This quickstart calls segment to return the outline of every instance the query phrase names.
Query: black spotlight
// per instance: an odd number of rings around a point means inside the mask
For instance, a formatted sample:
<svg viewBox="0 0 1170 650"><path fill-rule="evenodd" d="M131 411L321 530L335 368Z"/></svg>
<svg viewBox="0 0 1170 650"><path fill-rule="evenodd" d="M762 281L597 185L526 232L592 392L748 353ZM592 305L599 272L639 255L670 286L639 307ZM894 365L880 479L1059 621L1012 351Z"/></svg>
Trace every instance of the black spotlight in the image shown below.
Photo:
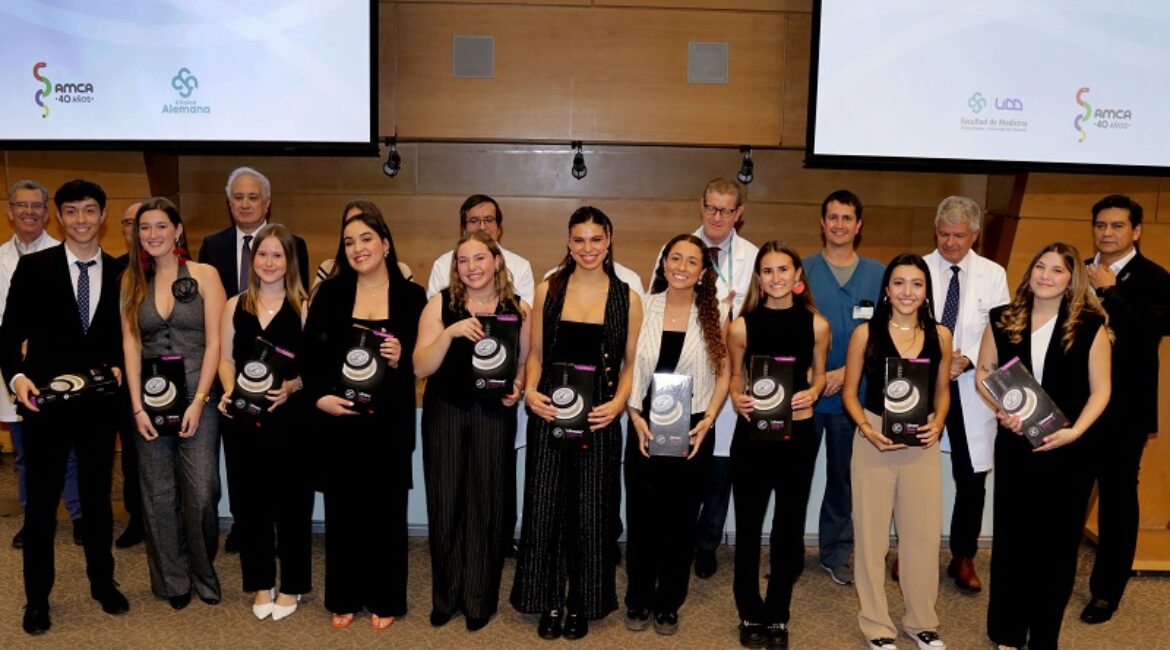
<svg viewBox="0 0 1170 650"><path fill-rule="evenodd" d="M740 146L740 152L744 155L741 167L737 175L737 179L744 184L750 184L754 179L754 163L752 159L751 146Z"/></svg>
<svg viewBox="0 0 1170 650"><path fill-rule="evenodd" d="M573 158L571 173L574 178L580 180L587 175L588 171L584 161L583 150L583 145L581 141L574 141L571 146L574 148L576 152Z"/></svg>
<svg viewBox="0 0 1170 650"><path fill-rule="evenodd" d="M401 157L397 151L396 146L396 137L391 137L386 139L385 143L389 147L389 151L387 159L382 168L383 173L387 176L392 178L398 175L401 169L402 161Z"/></svg>

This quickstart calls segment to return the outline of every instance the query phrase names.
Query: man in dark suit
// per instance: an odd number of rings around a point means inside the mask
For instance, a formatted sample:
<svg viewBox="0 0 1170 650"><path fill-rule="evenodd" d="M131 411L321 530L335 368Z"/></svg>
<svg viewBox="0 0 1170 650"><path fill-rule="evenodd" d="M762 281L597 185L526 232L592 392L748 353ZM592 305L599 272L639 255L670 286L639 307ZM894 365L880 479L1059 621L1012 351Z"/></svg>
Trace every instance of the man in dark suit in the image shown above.
<svg viewBox="0 0 1170 650"><path fill-rule="evenodd" d="M1135 553L1139 521L1138 478L1141 456L1149 434L1157 432L1158 350L1162 337L1170 333L1170 273L1141 254L1137 246L1141 236L1143 215L1141 205L1124 195L1109 195L1097 202L1092 208L1095 257L1087 261L1088 278L1107 311L1116 340L1113 347L1112 398L1091 436L1092 452L1089 457L1098 485L1099 538L1097 554L1090 580L1091 601L1080 614L1084 622L1093 624L1108 621L1118 606L1129 578Z"/></svg>
<svg viewBox="0 0 1170 650"><path fill-rule="evenodd" d="M70 448L77 455L80 497L87 521L82 533L91 595L109 615L127 612L130 604L115 586L112 541L111 475L118 400L113 397L94 397L38 408L35 400L40 388L60 374L81 372L103 364L111 366L119 379L122 353L119 307L119 277L123 267L99 248L99 230L106 217L104 191L96 184L80 179L64 183L54 198L66 243L22 257L14 273L0 332L0 369L8 379L24 420L28 501L26 506L23 569L27 603L22 626L28 634L40 634L50 629L49 598L55 576L53 539L56 525L56 513Z"/></svg>
<svg viewBox="0 0 1170 650"><path fill-rule="evenodd" d="M267 224L271 205L271 184L263 174L249 167L241 167L230 173L226 186L227 204L233 225L204 238L197 261L209 264L217 269L228 297L236 295L246 289L251 269L251 243L258 230ZM243 479L238 476L240 469L235 461L235 440L229 435L222 437L230 507L232 508L233 520L237 519L231 497L237 485L241 485ZM307 246L302 237L294 236L297 254L297 266L302 284L308 287L310 279ZM234 524L225 541L225 551L230 553L238 550Z"/></svg>

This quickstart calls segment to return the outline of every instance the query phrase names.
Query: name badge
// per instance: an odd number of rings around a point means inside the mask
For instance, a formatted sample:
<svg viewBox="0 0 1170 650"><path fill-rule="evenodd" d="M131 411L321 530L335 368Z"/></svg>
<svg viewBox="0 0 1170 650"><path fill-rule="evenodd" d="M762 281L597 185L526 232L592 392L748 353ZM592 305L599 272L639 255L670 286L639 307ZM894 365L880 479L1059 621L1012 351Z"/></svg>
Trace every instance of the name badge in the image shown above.
<svg viewBox="0 0 1170 650"><path fill-rule="evenodd" d="M867 320L871 319L874 313L874 307L871 305L859 305L853 307L853 320Z"/></svg>

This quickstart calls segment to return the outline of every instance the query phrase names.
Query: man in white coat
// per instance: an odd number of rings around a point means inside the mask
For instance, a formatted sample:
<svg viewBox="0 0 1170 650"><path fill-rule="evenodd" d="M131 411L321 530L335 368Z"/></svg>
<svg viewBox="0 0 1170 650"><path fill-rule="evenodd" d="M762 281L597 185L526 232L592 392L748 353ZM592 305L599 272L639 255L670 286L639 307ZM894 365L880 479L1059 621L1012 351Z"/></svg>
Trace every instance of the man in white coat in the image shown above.
<svg viewBox="0 0 1170 650"><path fill-rule="evenodd" d="M737 234L743 224L744 202L744 188L734 180L716 178L708 183L700 201L701 227L692 233L707 245L717 273L717 299L729 305L730 319L738 317L750 287L758 247ZM730 461L729 456L736 415L728 400L720 412L715 425L716 444L708 484L702 489L702 504L696 531L695 575L708 579L718 571L715 552L722 540L731 493ZM663 253L660 249L650 276L652 286L657 263Z"/></svg>
<svg viewBox="0 0 1170 650"><path fill-rule="evenodd" d="M971 251L981 231L982 210L976 201L968 197L950 196L940 203L935 218L936 250L925 257L933 284L932 306L936 320L952 330L954 348L951 371L951 407L947 416L942 450L950 451L956 492L951 521L949 546L952 556L947 572L960 589L977 593L982 587L973 562L983 517L986 475L992 468L996 421L994 412L981 398L975 386L974 365L989 318L989 310L1010 302L1005 270L998 264Z"/></svg>

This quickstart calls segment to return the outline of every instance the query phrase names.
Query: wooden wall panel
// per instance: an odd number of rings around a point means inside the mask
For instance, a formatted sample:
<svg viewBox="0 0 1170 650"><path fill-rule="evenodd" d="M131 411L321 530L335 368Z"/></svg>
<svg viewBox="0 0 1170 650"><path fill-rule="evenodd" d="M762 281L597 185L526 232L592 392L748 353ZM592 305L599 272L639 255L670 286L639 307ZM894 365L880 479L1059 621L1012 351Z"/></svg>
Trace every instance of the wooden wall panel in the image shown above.
<svg viewBox="0 0 1170 650"><path fill-rule="evenodd" d="M592 0L594 6L652 7L667 8L733 10L784 12L812 12L812 0Z"/></svg>
<svg viewBox="0 0 1170 650"><path fill-rule="evenodd" d="M1103 196L1113 193L1126 193L1142 204L1148 218L1152 220L1156 216L1162 179L1150 177L1052 174L1040 174L1034 173L1029 175L1027 189L1021 211L1021 217L1077 220L1089 223L1092 205Z"/></svg>
<svg viewBox="0 0 1170 650"><path fill-rule="evenodd" d="M784 50L785 62L784 67L781 145L787 148L804 148L806 142L808 106L809 80L811 60L811 14L788 14L786 18L786 40Z"/></svg>
<svg viewBox="0 0 1170 650"><path fill-rule="evenodd" d="M419 139L572 140L775 145L779 143L784 31L784 15L771 13L497 6L480 8L404 4L398 6L398 131L403 138ZM452 79L451 75L451 39L454 34L495 35L495 79ZM730 83L726 85L687 85L686 56L688 40L730 41Z"/></svg>
<svg viewBox="0 0 1170 650"><path fill-rule="evenodd" d="M378 131L377 135L382 136L393 135L397 117L397 12L395 4L384 3L379 8L379 44L378 72L379 80Z"/></svg>

